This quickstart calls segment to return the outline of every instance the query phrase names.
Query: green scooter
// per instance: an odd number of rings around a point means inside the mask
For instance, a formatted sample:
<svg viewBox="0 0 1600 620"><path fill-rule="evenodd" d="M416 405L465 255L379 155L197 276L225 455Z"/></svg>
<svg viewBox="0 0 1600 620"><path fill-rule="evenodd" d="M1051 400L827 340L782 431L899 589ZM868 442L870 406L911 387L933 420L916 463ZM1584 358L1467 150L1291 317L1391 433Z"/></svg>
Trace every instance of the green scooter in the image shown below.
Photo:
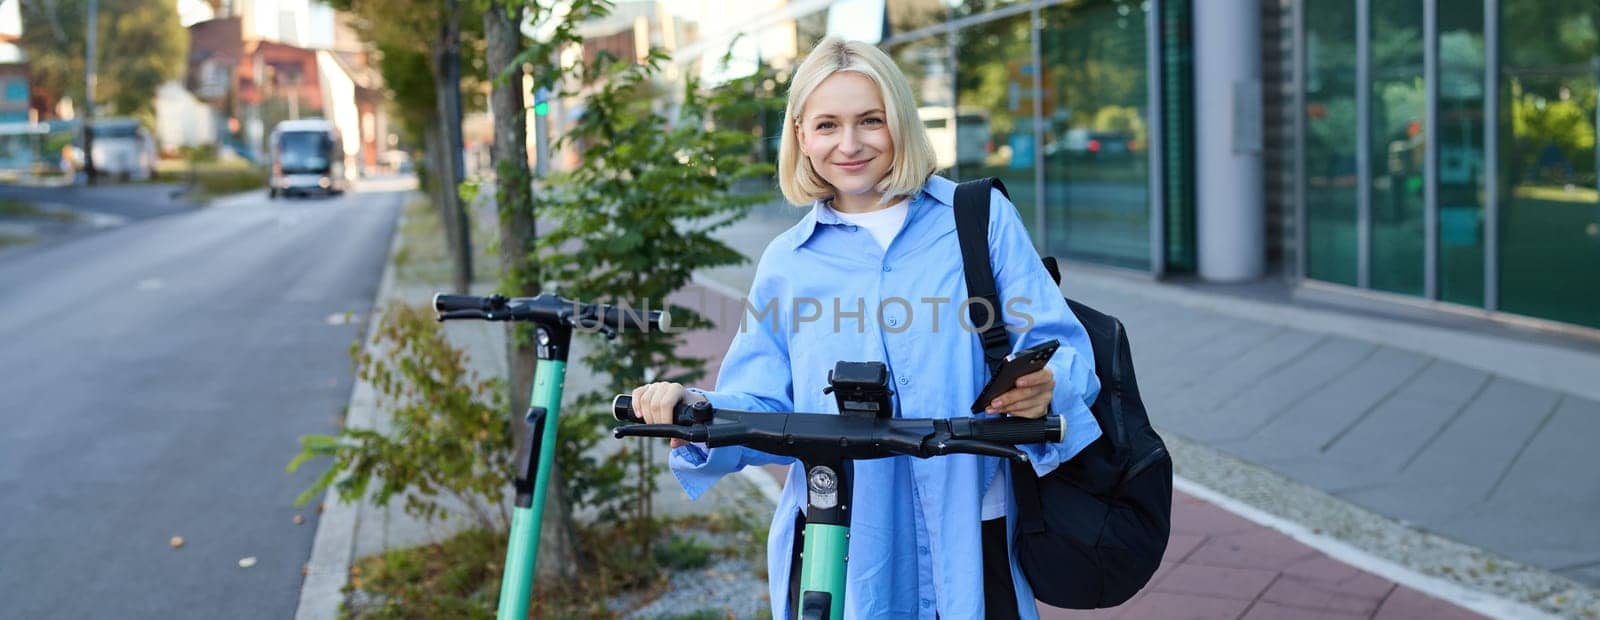
<svg viewBox="0 0 1600 620"><path fill-rule="evenodd" d="M715 409L705 402L677 405L673 424L647 424L633 411L630 395L618 395L612 404L615 417L628 425L615 428L615 437L664 437L704 443L708 447L741 445L771 454L798 458L806 474L808 500L801 571L800 600L791 602L801 620L839 620L843 618L854 461L906 454L920 458L959 453L1004 457L1023 465L1030 459L1015 444L1063 441L1066 422L1054 414L1039 419L1001 418L893 419L887 368L880 362L839 362L829 377L829 388L839 403L839 414L751 412Z"/></svg>
<svg viewBox="0 0 1600 620"><path fill-rule="evenodd" d="M559 412L571 339L574 331L600 332L609 338L626 329L646 330L661 329L670 321L662 311L640 312L599 304L584 304L548 294L525 298L489 297L437 294L432 302L440 320L473 320L530 322L534 324L537 360L529 410L524 417L528 441L517 447L514 510L497 612L499 620L524 620L528 614L549 474L556 449Z"/></svg>

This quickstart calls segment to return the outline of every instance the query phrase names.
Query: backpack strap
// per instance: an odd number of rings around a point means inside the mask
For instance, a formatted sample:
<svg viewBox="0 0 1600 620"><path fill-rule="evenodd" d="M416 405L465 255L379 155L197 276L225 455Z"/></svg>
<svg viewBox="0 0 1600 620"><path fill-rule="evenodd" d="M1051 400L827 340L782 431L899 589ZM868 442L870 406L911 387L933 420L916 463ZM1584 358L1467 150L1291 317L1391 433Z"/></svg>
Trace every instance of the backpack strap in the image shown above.
<svg viewBox="0 0 1600 620"><path fill-rule="evenodd" d="M1002 308L989 257L988 230L991 188L998 188L1003 195L1008 195L1002 182L994 177L962 182L955 191L954 207L958 240L960 245L969 298L982 299L987 303L968 303L969 314L972 327L989 326L978 334L991 375L995 373L1010 350L1010 342L1000 313Z"/></svg>
<svg viewBox="0 0 1600 620"><path fill-rule="evenodd" d="M1010 197L1002 182L994 177L960 183L956 189L954 202L955 220L969 297L985 299L988 304L968 303L972 327L988 325L979 335L991 377L996 372L1011 346L1001 316L1002 308L989 256L988 229L991 188L999 189L1003 195ZM1045 530L1038 490L1038 480L1030 466L1011 468L1014 494L1018 502L1018 531L1037 535Z"/></svg>

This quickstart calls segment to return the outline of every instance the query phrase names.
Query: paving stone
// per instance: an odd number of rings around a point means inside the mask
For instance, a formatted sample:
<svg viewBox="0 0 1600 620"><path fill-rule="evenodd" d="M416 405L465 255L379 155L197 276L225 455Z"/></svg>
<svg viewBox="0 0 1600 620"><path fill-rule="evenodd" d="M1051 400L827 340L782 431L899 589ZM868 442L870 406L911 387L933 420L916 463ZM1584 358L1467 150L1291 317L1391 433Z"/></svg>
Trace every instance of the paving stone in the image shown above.
<svg viewBox="0 0 1600 620"><path fill-rule="evenodd" d="M1169 535L1169 540L1163 558L1163 562L1181 562L1205 542L1208 537L1202 534L1174 532Z"/></svg>
<svg viewBox="0 0 1600 620"><path fill-rule="evenodd" d="M1339 438L1325 453L1326 460L1351 464L1359 464L1379 471L1386 477L1392 477L1474 397L1487 379L1487 375L1455 364L1441 362L1431 365L1393 397L1376 407L1348 433ZM1440 387L1447 379L1455 383L1454 391L1442 392Z"/></svg>
<svg viewBox="0 0 1600 620"><path fill-rule="evenodd" d="M1120 618L1178 620L1230 620L1240 618L1249 606L1251 601L1155 591L1147 594L1121 608Z"/></svg>
<svg viewBox="0 0 1600 620"><path fill-rule="evenodd" d="M1189 534L1203 536L1248 532L1260 527L1256 524L1210 504L1176 504L1173 506L1172 529L1173 534Z"/></svg>
<svg viewBox="0 0 1600 620"><path fill-rule="evenodd" d="M1321 341L1321 336L1296 330L1287 330L1273 337L1254 349L1230 361L1188 388L1156 399L1163 406L1151 410L1151 415L1184 431L1205 420L1196 417L1193 412L1206 411L1236 395L1256 387L1261 379L1290 361L1304 354Z"/></svg>
<svg viewBox="0 0 1600 620"><path fill-rule="evenodd" d="M1381 347L1350 372L1341 376L1295 404L1249 438L1234 442L1222 443L1217 446L1245 458L1262 461L1304 457L1317 454L1323 445L1352 424L1359 417L1430 362L1428 358L1411 352L1385 347Z"/></svg>
<svg viewBox="0 0 1600 620"><path fill-rule="evenodd" d="M1482 616L1408 588L1397 588L1383 603L1373 616L1374 620L1410 620L1425 618L1432 620L1477 619Z"/></svg>
<svg viewBox="0 0 1600 620"><path fill-rule="evenodd" d="M1277 416L1331 381L1349 372L1375 352L1376 346L1371 343L1329 336L1306 354L1298 357L1261 378L1255 388L1243 391L1213 409L1194 412L1204 422L1195 438L1209 442L1243 439L1255 433Z"/></svg>
<svg viewBox="0 0 1600 620"><path fill-rule="evenodd" d="M1355 593L1343 591L1338 585L1318 580L1314 581L1286 575L1274 582L1261 597L1262 601L1305 609L1323 610L1343 614L1355 614L1365 618L1377 610L1388 590L1374 596L1366 593Z"/></svg>
<svg viewBox="0 0 1600 620"><path fill-rule="evenodd" d="M1285 568L1283 572L1285 578L1299 580L1319 587L1362 598L1381 599L1395 587L1392 582L1361 570L1332 558L1322 553L1304 558Z"/></svg>
<svg viewBox="0 0 1600 620"><path fill-rule="evenodd" d="M1460 540L1469 540L1524 563L1554 571L1600 562L1600 535L1596 534L1596 514L1600 514L1600 506L1593 505L1597 498L1590 498L1590 504L1541 505L1524 502L1499 500L1474 508L1464 515L1429 526L1443 535ZM1532 526L1518 526L1510 524L1536 524Z"/></svg>
<svg viewBox="0 0 1600 620"><path fill-rule="evenodd" d="M1435 523L1464 514L1468 508L1483 503L1494 486L1502 477L1559 397L1556 393L1512 380L1495 377L1463 411L1440 432L1389 485L1343 494L1347 498L1383 513L1417 523Z"/></svg>
<svg viewBox="0 0 1600 620"><path fill-rule="evenodd" d="M1244 354L1284 331L1282 327L1260 323L1252 323L1242 329L1229 332L1226 337L1214 340L1182 357L1184 363L1171 365L1163 368L1160 374L1147 383L1143 371L1143 359L1138 351L1134 351L1134 359L1140 370L1140 385L1142 393L1165 394L1185 388L1234 359Z"/></svg>
<svg viewBox="0 0 1600 620"><path fill-rule="evenodd" d="M1562 575L1579 582L1587 584L1593 587L1600 587L1600 563L1565 569L1558 571Z"/></svg>
<svg viewBox="0 0 1600 620"><path fill-rule="evenodd" d="M1262 527L1246 532L1214 536L1210 538L1183 561L1187 564L1200 564L1241 568L1253 568L1280 571L1297 562L1318 553L1274 530Z"/></svg>
<svg viewBox="0 0 1600 620"><path fill-rule="evenodd" d="M1275 571L1256 569L1181 563L1176 566L1157 584L1153 585L1153 592L1159 592L1201 595L1249 601L1260 596L1279 573Z"/></svg>
<svg viewBox="0 0 1600 620"><path fill-rule="evenodd" d="M1311 609L1276 603L1263 600L1253 605L1243 617L1246 620L1352 620L1369 618L1369 614L1357 613L1348 613L1325 609Z"/></svg>
<svg viewBox="0 0 1600 620"><path fill-rule="evenodd" d="M1431 365L1406 385L1404 389L1406 393L1424 397L1432 397L1444 402L1462 402L1487 379L1488 373L1453 362L1441 361Z"/></svg>
<svg viewBox="0 0 1600 620"><path fill-rule="evenodd" d="M1600 467L1595 464L1596 442L1600 437L1600 403L1570 396L1563 400L1549 420L1521 453L1492 499L1545 503L1567 503L1575 499L1600 500ZM1528 410L1526 415L1537 416L1540 412ZM1600 541L1599 534L1590 540Z"/></svg>

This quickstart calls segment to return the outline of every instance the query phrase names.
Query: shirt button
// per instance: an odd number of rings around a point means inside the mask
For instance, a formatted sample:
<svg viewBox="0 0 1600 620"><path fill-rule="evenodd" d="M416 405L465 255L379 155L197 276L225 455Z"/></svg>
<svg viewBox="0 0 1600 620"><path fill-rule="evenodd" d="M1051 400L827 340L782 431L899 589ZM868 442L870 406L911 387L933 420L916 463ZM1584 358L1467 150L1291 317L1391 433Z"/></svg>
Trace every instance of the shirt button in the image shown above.
<svg viewBox="0 0 1600 620"><path fill-rule="evenodd" d="M899 384L903 385L907 385L909 382L909 378L904 376L898 378Z"/></svg>
<svg viewBox="0 0 1600 620"><path fill-rule="evenodd" d="M892 271L892 267L886 264L882 267L884 272L888 272Z"/></svg>
<svg viewBox="0 0 1600 620"><path fill-rule="evenodd" d="M925 555L929 553L928 547L924 546L919 546L919 553L923 554Z"/></svg>
<svg viewBox="0 0 1600 620"><path fill-rule="evenodd" d="M894 317L889 317L886 322L889 326L893 327L898 325L898 319Z"/></svg>
<svg viewBox="0 0 1600 620"><path fill-rule="evenodd" d="M921 607L925 609L931 607L931 601L927 599L923 599L920 601Z"/></svg>

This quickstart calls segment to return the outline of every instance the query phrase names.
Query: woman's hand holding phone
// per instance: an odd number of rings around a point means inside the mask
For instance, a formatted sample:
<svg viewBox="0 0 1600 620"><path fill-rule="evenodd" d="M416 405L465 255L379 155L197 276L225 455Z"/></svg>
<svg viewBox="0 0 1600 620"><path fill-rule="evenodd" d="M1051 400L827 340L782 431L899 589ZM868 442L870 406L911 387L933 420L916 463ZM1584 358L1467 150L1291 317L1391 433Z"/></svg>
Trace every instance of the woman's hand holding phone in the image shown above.
<svg viewBox="0 0 1600 620"><path fill-rule="evenodd" d="M1047 414L1055 385L1053 374L1050 368L1046 367L1038 371L1019 378L1012 389L991 400L985 409L986 413L1008 413L1012 416L1033 419L1040 418Z"/></svg>

